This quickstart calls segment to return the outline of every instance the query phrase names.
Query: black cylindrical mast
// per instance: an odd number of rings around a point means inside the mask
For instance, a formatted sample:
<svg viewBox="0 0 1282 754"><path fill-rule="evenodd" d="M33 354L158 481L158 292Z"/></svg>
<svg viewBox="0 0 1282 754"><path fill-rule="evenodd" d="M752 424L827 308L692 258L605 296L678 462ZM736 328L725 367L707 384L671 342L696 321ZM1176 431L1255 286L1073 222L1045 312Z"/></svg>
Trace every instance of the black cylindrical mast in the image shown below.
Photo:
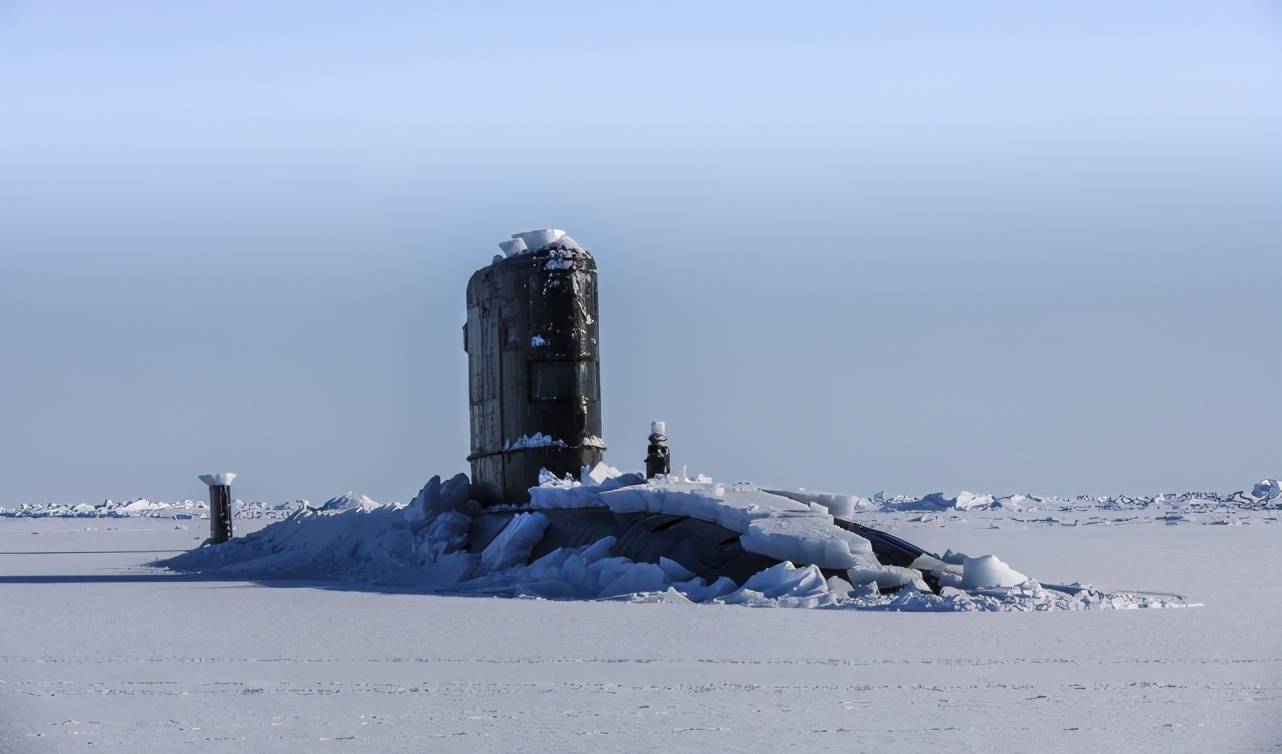
<svg viewBox="0 0 1282 754"><path fill-rule="evenodd" d="M233 537L230 485L236 474L228 472L200 475L200 480L209 486L209 514L211 531L209 540L213 544L222 544Z"/></svg>

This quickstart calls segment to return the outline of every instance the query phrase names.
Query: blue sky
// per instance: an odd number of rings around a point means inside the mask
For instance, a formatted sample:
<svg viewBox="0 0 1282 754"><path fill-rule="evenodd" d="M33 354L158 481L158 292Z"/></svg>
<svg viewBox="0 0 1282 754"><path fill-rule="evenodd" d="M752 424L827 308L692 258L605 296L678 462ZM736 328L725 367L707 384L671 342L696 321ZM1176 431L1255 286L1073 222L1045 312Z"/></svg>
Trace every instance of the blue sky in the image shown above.
<svg viewBox="0 0 1282 754"><path fill-rule="evenodd" d="M237 470L237 495L272 500L360 491L380 499L409 498L431 474L465 470L467 420L462 326L464 283L512 231L562 226L596 253L600 270L605 437L615 466L640 468L649 419L667 419L676 464L723 479L861 492L979 491L1053 493L1235 489L1282 470L1282 313L1282 10L1265 3L975 3L928 6L721 4L535 4L0 2L0 467L6 482L0 501L203 496L196 473Z"/></svg>

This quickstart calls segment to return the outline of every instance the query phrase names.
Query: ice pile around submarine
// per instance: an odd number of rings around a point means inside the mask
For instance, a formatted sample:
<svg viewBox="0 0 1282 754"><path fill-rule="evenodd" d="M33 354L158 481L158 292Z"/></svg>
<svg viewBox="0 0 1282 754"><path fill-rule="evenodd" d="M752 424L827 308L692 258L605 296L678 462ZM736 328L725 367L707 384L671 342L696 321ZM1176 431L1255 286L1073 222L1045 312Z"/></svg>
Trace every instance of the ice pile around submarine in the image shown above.
<svg viewBox="0 0 1282 754"><path fill-rule="evenodd" d="M822 502L802 501L742 484L727 487L704 477L671 476L648 480L600 464L576 480L545 474L530 500L480 552L467 550L471 519L481 508L469 498L469 479L463 473L443 482L435 476L409 504L337 505L301 509L287 519L221 545L202 547L156 564L174 570L248 579L336 579L449 593L556 599L617 599L638 602L685 602L761 606L940 612L1066 610L1178 606L1183 601L1144 595L1103 593L1086 586L1046 588L991 555L972 558L949 551L939 558L923 554L909 568L879 564L868 540L835 524L832 513ZM542 510L606 507L616 513L660 513L706 520L737 532L743 549L780 561L739 583L723 576L710 583L676 562L662 556L657 563L638 562L613 554L617 540L611 535L583 547L560 548L529 562L550 521ZM938 584L937 594L926 583L927 575Z"/></svg>

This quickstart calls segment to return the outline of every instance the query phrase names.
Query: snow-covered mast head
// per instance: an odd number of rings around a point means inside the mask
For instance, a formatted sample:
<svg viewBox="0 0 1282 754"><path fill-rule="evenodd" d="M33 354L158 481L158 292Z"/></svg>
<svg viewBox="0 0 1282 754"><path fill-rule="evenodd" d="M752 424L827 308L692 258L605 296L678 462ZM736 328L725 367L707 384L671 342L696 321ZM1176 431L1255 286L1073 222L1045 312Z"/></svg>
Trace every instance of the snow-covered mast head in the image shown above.
<svg viewBox="0 0 1282 754"><path fill-rule="evenodd" d="M468 353L472 488L474 497L484 503L525 502L543 467L558 475L577 474L583 465L593 466L604 457L600 403L596 265L592 255L561 229L540 229L515 234L498 245L505 254L472 275L467 287L467 322L464 327L465 349Z"/></svg>

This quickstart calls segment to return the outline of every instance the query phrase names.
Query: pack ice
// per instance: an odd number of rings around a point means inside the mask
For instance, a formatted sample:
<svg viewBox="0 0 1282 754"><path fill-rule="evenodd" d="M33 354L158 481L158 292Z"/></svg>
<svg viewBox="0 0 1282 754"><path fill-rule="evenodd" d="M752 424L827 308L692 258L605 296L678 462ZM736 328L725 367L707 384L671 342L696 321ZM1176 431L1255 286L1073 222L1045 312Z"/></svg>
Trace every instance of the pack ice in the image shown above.
<svg viewBox="0 0 1282 754"><path fill-rule="evenodd" d="M472 519L482 509L469 499L470 483L463 473L444 481L435 476L409 504L382 504L350 494L318 508L302 507L285 519L221 545L207 545L156 564L174 570L234 578L340 580L449 593L556 599L618 599L653 602L688 602L757 606L919 611L1010 611L1178 606L1182 601L1135 594L1108 594L1083 586L1045 587L989 554L972 558L950 551L941 557L922 556L908 568L880 564L868 540L835 524L831 509L851 510L848 501L779 494L744 485L723 486L707 478L662 477L648 481L603 465L583 471L580 480L545 475L530 500L484 548L468 548ZM709 521L737 533L743 549L779 561L739 583L724 576L709 582L678 562L663 556L656 562L635 562L615 553L617 543L611 535L584 547L560 548L533 560L531 555L548 528L550 511L594 507L621 513L660 513ZM936 594L927 584L927 575L939 586Z"/></svg>
<svg viewBox="0 0 1282 754"><path fill-rule="evenodd" d="M808 490L768 489L764 492L823 507L836 517L852 521L862 512L898 513L911 512L935 513L1060 511L1127 511L1152 510L1167 515L1212 513L1233 514L1249 511L1282 510L1282 483L1275 479L1264 479L1254 484L1249 492L1244 489L1228 493L1186 492L1139 496L1122 495L1061 497L1014 494L1000 496L962 491L951 497L939 492L918 496L877 494L869 498L856 495ZM0 507L0 517L106 518L129 517L174 518L208 518L208 503L203 500L162 501L140 498L123 501L105 500L99 504L46 502L38 503L24 502L12 507ZM237 500L233 502L235 518L283 518L310 504L305 499L274 504ZM547 507L572 507L579 504L561 495L566 486L579 484L573 480L552 480L550 476L541 481L554 487L552 493L544 497ZM540 433L508 440L508 449L564 444L561 440ZM332 507L340 500L357 498L352 492L321 504ZM585 442L601 444L600 438L587 438ZM618 476L619 470L601 465ZM599 485L603 478L593 480Z"/></svg>

